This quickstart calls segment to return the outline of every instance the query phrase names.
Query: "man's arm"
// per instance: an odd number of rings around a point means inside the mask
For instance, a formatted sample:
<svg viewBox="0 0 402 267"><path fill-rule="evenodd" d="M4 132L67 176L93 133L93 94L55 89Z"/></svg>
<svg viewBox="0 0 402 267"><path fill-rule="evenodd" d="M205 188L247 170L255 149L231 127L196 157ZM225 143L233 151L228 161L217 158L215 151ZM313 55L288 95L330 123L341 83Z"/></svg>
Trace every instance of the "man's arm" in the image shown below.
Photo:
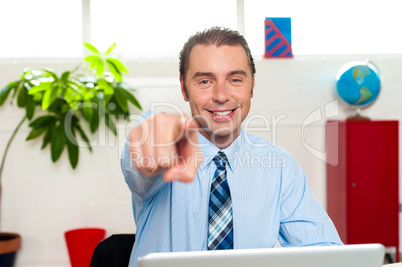
<svg viewBox="0 0 402 267"><path fill-rule="evenodd" d="M336 229L326 212L314 196L309 186L308 186L304 172L291 155L287 155L287 165L283 172L282 183L283 189L281 197L281 212L280 239L281 246L301 246L324 245L338 245L342 244Z"/></svg>
<svg viewBox="0 0 402 267"><path fill-rule="evenodd" d="M153 197L163 186L166 182L162 178L163 173L154 176L148 177L141 173L138 169L133 166L133 160L130 154L128 144L126 143L123 150L121 160L121 168L126 182L135 199L134 200L141 203Z"/></svg>

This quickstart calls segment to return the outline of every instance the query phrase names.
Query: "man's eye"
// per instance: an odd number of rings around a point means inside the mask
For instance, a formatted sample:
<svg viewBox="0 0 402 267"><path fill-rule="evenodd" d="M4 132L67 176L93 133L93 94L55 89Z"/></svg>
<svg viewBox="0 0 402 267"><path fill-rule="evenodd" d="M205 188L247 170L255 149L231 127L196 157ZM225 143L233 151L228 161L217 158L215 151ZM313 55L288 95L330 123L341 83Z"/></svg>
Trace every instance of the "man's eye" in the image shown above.
<svg viewBox="0 0 402 267"><path fill-rule="evenodd" d="M236 78L234 78L233 77L232 82L241 82L241 80Z"/></svg>
<svg viewBox="0 0 402 267"><path fill-rule="evenodd" d="M204 80L200 81L200 84L207 84L210 82L207 80Z"/></svg>

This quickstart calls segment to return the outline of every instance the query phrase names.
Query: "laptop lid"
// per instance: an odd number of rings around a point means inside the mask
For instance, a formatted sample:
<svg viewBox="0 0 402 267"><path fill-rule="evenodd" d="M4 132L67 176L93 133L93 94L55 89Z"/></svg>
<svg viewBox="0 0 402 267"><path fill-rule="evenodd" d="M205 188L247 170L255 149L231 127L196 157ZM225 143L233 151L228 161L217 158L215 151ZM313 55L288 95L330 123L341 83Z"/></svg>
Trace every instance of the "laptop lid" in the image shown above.
<svg viewBox="0 0 402 267"><path fill-rule="evenodd" d="M367 267L380 267L383 265L385 249L383 245L379 244L363 244L361 245L325 246L303 247L269 248L259 249L243 249L211 251L178 252L162 253L154 253L148 254L138 259L138 267L232 267L304 267L358 267L362 266Z"/></svg>

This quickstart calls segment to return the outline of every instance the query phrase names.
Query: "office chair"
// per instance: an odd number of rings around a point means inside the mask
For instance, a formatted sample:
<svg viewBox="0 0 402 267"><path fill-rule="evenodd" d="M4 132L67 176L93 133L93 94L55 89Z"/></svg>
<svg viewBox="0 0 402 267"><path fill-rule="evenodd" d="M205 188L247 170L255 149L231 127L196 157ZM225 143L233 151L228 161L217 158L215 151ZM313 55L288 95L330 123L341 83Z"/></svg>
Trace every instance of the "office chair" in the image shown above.
<svg viewBox="0 0 402 267"><path fill-rule="evenodd" d="M114 234L109 237L98 243L91 258L90 267L127 267L129 263L130 256L133 245L135 241L135 234Z"/></svg>

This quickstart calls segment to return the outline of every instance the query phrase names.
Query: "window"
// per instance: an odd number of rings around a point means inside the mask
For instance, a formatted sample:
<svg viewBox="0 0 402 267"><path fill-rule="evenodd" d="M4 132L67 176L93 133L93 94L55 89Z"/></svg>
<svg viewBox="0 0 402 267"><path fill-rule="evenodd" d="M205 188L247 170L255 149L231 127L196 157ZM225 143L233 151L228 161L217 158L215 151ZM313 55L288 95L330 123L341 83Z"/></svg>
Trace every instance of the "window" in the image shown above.
<svg viewBox="0 0 402 267"><path fill-rule="evenodd" d="M245 35L254 54L263 55L264 51L264 17L291 17L292 23L292 46L294 55L341 54L369 54L402 53L402 35L400 29L402 25L402 21L399 10L399 0L386 0L382 1L372 0L340 0L334 1L308 0L300 1L296 0L264 1L245 0Z"/></svg>
<svg viewBox="0 0 402 267"><path fill-rule="evenodd" d="M71 0L67 1L53 0L24 0L8 1L0 1L0 58L21 57L74 57L81 56L83 51L82 36L82 27L81 0Z"/></svg>
<svg viewBox="0 0 402 267"><path fill-rule="evenodd" d="M242 23L239 28L244 29L246 38L253 53L258 56L264 54L264 17L292 17L292 45L294 55L339 54L367 54L402 53L402 35L400 31L402 20L399 14L399 0L376 1L372 0L339 0L330 2L319 0L208 0L199 1L177 0L116 0L112 1L104 0L17 0L0 2L0 58L29 57L80 57L83 53L83 32L89 33L91 43L104 52L113 42L117 43L115 51L124 57L147 58L159 58L163 57L176 58L188 37L198 31L216 25L237 29L238 14ZM238 12L237 6L243 7Z"/></svg>
<svg viewBox="0 0 402 267"><path fill-rule="evenodd" d="M106 49L114 40L117 44L116 51L135 57L172 57L177 58L180 51L185 41L193 34L198 31L217 25L236 29L237 24L236 11L236 0L207 0L199 1L177 0L150 0L144 1L122 0L115 0L112 5L110 0L97 0L91 2L91 16L92 40L94 44L101 44Z"/></svg>

